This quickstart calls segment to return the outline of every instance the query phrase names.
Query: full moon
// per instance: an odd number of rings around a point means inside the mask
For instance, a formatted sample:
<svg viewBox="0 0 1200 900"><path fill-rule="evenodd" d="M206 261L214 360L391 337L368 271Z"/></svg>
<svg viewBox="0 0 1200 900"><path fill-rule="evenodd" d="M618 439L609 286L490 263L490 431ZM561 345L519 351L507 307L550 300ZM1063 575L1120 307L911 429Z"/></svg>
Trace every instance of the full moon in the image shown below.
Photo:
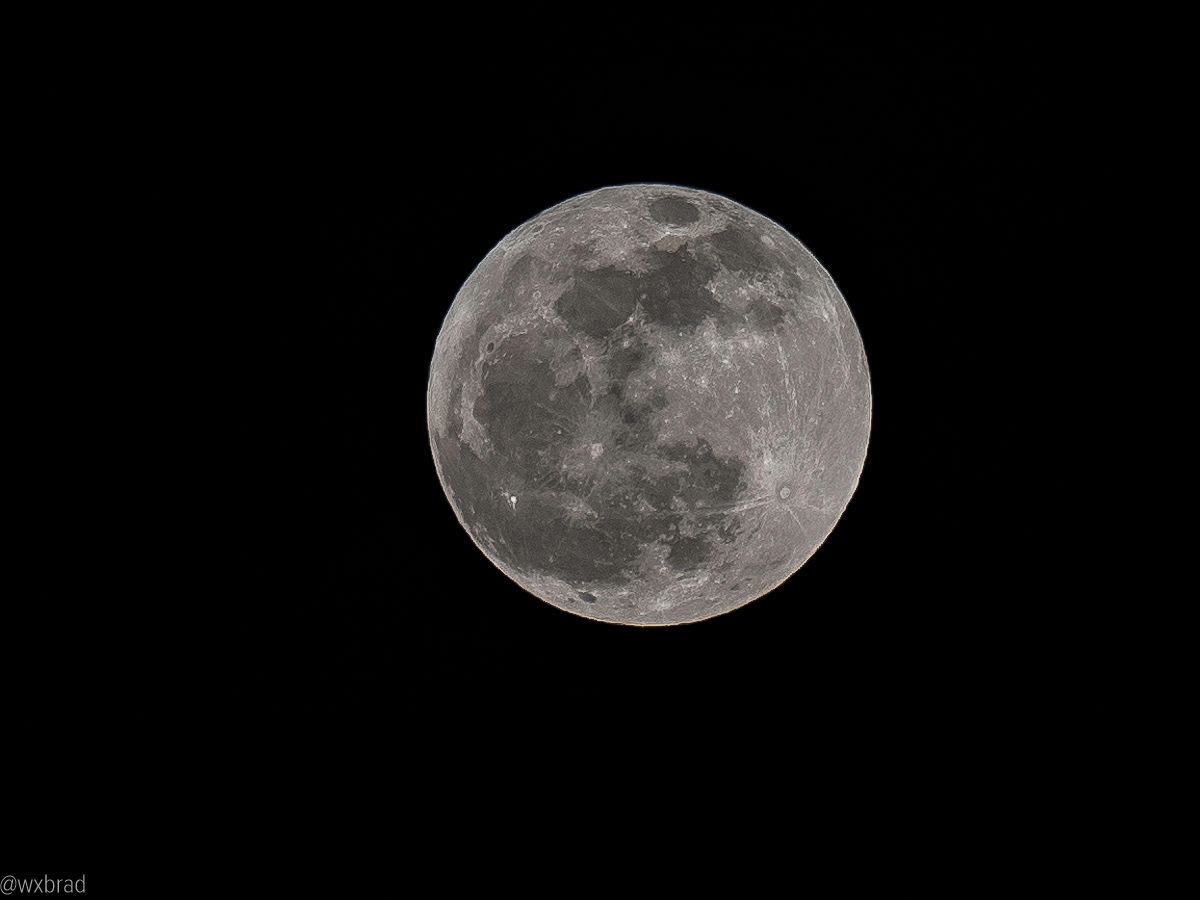
<svg viewBox="0 0 1200 900"><path fill-rule="evenodd" d="M720 195L671 185L639 184L606 188L567 200L513 230L487 255L459 290L437 337L427 395L428 428L437 475L457 517L473 541L499 570L534 595L566 611L597 620L633 625L670 625L702 620L736 609L774 589L798 570L831 533L859 482L872 420L869 372L859 332L840 291L813 255L779 224Z"/></svg>

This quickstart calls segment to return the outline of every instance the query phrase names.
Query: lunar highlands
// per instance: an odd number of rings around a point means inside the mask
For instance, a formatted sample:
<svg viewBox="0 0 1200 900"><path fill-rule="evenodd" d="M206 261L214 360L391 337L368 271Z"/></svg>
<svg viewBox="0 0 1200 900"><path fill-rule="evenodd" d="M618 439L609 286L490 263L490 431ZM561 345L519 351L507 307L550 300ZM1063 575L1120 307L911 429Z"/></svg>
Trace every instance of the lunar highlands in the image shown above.
<svg viewBox="0 0 1200 900"><path fill-rule="evenodd" d="M437 473L459 521L490 562L529 592L567 611L598 620L635 625L667 625L701 620L733 610L770 591L798 570L834 528L857 485L866 454L871 418L870 381L860 335L839 289L814 257L780 225L722 196L676 186L639 184L598 190L566 201L518 227L488 254L458 292L437 338L427 396L428 426Z"/></svg>

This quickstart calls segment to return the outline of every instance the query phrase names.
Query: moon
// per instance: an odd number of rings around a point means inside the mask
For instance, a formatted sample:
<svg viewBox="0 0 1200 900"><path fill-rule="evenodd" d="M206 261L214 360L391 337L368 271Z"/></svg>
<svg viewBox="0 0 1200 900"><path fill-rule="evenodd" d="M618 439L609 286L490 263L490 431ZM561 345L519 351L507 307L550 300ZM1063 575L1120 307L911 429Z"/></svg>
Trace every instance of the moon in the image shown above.
<svg viewBox="0 0 1200 900"><path fill-rule="evenodd" d="M772 590L796 572L831 533L857 486L867 452L872 404L868 366L857 325L831 276L796 238L770 219L720 195L672 185L634 184L587 192L547 210L508 234L481 262L456 294L436 341L427 394L428 429L437 475L460 523L480 550L499 570L532 594L566 611L597 620L632 625L671 625L702 620L737 609Z"/></svg>

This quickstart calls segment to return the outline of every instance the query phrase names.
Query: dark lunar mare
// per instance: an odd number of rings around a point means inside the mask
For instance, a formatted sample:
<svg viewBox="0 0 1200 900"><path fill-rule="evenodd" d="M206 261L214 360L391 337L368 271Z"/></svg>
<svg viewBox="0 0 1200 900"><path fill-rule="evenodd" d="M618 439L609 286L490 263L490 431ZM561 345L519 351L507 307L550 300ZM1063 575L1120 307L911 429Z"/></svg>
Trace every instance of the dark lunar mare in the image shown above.
<svg viewBox="0 0 1200 900"><path fill-rule="evenodd" d="M707 317L720 313L722 308L706 285L717 269L711 262L693 257L687 250L677 252L655 251L650 255L652 267L648 273L633 273L610 266L576 274L573 285L557 300L556 311L571 327L593 338L604 338L628 318L639 305L650 323L693 329Z"/></svg>
<svg viewBox="0 0 1200 900"><path fill-rule="evenodd" d="M574 586L627 584L647 546L662 543L667 565L680 572L695 571L712 556L714 541L730 543L741 529L737 517L727 511L744 491L745 466L740 460L716 456L706 441L660 446L652 425L653 415L670 403L660 392L639 403L624 398L627 380L651 363L652 351L627 323L637 308L650 322L692 330L707 317L724 312L706 286L716 267L687 253L655 252L650 272L630 273L611 267L578 274L555 306L570 332L554 331L545 326L489 344L482 367L482 393L471 409L491 443L483 458L454 436L461 432L461 380L454 388L449 436L434 436L446 483L452 486L475 537L516 569L551 574ZM561 361L578 357L575 335L606 341L600 358L611 380L607 391L596 397L584 373L560 385ZM605 426L603 467L572 466L565 454L577 443L588 416ZM494 303L501 309L513 302L526 270L514 266ZM488 329L481 323L477 339Z"/></svg>
<svg viewBox="0 0 1200 900"><path fill-rule="evenodd" d="M679 225L685 225L697 222L700 218L700 211L691 203L678 197L663 197L649 203L648 208L651 216L655 221L666 224Z"/></svg>
<svg viewBox="0 0 1200 900"><path fill-rule="evenodd" d="M567 386L554 388L554 370L543 354L524 354L537 338L527 335L501 343L496 352L518 339L522 350L484 369L484 391L473 409L493 444L482 459L468 445L449 436L435 436L440 462L476 537L516 569L550 573L577 587L591 583L623 584L635 576L634 567L647 545L660 541L668 547L666 562L679 571L693 570L711 555L710 541L731 541L740 527L723 509L736 501L743 486L744 465L738 460L715 456L706 442L657 447L649 416L667 402L662 397L646 404L621 401L622 381L592 405L586 378L582 374ZM598 478L588 471L564 466L564 453L576 438L588 412L599 409L611 425L610 474ZM572 515L572 498L595 512L593 519ZM452 411L452 435L461 426L458 410ZM645 466L645 456L662 465ZM451 399L461 400L461 386Z"/></svg>

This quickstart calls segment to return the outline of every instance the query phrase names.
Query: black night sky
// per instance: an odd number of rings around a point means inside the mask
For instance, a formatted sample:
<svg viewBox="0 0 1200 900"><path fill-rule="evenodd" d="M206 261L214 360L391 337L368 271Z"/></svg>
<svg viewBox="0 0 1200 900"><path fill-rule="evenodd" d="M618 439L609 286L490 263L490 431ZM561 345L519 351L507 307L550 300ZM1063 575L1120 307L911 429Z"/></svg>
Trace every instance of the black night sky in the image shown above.
<svg viewBox="0 0 1200 900"><path fill-rule="evenodd" d="M1116 582L1080 576L1120 553L1116 529L1079 552L1080 518L1104 524L1079 497L1081 452L1064 442L1095 392L1071 372L1066 350L1089 344L1100 299L1078 276L1079 233L1114 207L1116 123L1087 143L1118 66L1088 59L1100 38L1015 20L834 23L823 6L788 13L694 16L643 11L635 24L538 24L515 13L474 13L458 23L414 21L373 35L357 28L310 31L294 22L225 36L222 52L148 91L148 71L131 66L128 122L153 179L160 206L203 192L214 213L191 246L211 300L194 307L195 322L218 331L205 377L220 400L216 437L222 511L205 531L206 571L221 572L204 703L235 733L387 723L392 741L419 748L443 727L525 716L546 723L579 716L619 737L648 722L692 723L751 743L803 719L816 730L929 736L965 728L1097 727L1126 715L1132 703ZM559 611L517 588L487 561L458 524L435 476L426 427L426 387L434 340L457 290L485 254L515 226L577 193L628 182L670 182L722 194L773 219L804 242L836 280L860 328L872 376L873 416L869 453L858 489L834 533L799 572L774 592L735 612L689 626L642 629L599 624ZM62 69L46 109L88 110L97 135L116 129L113 98ZM77 673L62 669L26 700L33 711L72 691ZM71 143L47 130L47 168L66 172ZM71 703L98 716L86 690Z"/></svg>
<svg viewBox="0 0 1200 900"><path fill-rule="evenodd" d="M1125 60L1101 36L1032 19L929 17L835 23L828 6L703 8L576 13L547 23L510 8L403 11L391 24L276 21L225 25L189 53L163 38L150 61L118 56L40 74L40 160L13 174L43 191L22 239L44 247L39 303L18 304L40 327L12 333L36 357L15 392L36 418L11 433L34 451L15 477L37 493L17 552L37 567L39 595L8 605L38 621L3 633L11 733L59 743L71 758L40 780L37 742L12 770L39 789L65 773L102 786L151 785L171 809L146 821L205 820L183 788L212 784L229 792L219 820L242 819L261 784L276 780L299 806L316 790L343 791L454 847L474 805L446 801L449 787L510 786L518 799L494 809L514 822L534 785L572 799L606 773L646 795L729 776L732 792L802 812L813 785L871 795L909 789L911 811L929 779L962 796L959 780L1019 783L1014 760L1037 766L1059 736L1106 748L1144 714L1134 669L1160 589L1134 549L1147 483L1157 485L1159 421L1121 391L1145 394L1164 328L1123 312L1139 258L1107 232L1123 216L1121 142L1138 133L1115 113ZM859 487L833 533L799 571L773 592L734 612L695 624L656 629L607 625L565 613L523 591L490 564L459 525L435 474L426 425L426 391L435 338L459 287L503 236L543 210L588 190L634 182L673 183L725 195L791 231L834 277L859 327L870 368L874 419ZM151 287L154 313L122 317L126 282ZM152 363L98 335L97 320L116 321ZM146 439L115 421L116 398L133 399ZM156 494L134 537L131 484ZM83 247L101 232L124 245L91 264ZM182 363L201 390L197 400L167 374ZM99 464L100 446L122 457L129 478ZM503 758L531 761L540 774L522 781ZM151 187L144 207L124 195L138 179ZM119 225L120 212L134 211L145 239ZM127 369L128 386L110 389L100 376ZM76 530L97 561L65 548ZM82 318L65 313L65 297L84 298ZM439 810L452 821L440 832L423 815ZM122 495L91 501L85 482ZM97 74L124 65L112 86Z"/></svg>
<svg viewBox="0 0 1200 900"><path fill-rule="evenodd" d="M391 715L412 723L522 710L541 716L588 709L613 720L678 713L755 729L781 712L843 727L883 722L919 731L965 721L1089 721L1111 713L1117 688L1101 651L1106 611L1063 589L1042 544L1054 498L1024 481L1049 406L1047 353L1022 322L1057 289L1055 256L1071 217L1066 144L1072 123L1050 55L1031 39L965 34L950 26L855 35L797 20L682 25L670 16L649 20L637 36L615 28L549 56L537 50L546 35L473 36L438 55L422 47L330 50L330 61L307 55L262 76L244 107L246 216L269 275L245 287L246 407L238 422L244 452L236 641L243 660L227 689L232 710L254 720ZM875 419L862 483L833 536L784 587L734 613L687 627L642 630L598 624L565 614L524 593L491 566L458 525L434 475L425 428L425 390L434 339L453 295L485 253L513 227L576 192L633 181L674 182L724 194L773 218L800 238L835 277L860 327L872 372Z"/></svg>

